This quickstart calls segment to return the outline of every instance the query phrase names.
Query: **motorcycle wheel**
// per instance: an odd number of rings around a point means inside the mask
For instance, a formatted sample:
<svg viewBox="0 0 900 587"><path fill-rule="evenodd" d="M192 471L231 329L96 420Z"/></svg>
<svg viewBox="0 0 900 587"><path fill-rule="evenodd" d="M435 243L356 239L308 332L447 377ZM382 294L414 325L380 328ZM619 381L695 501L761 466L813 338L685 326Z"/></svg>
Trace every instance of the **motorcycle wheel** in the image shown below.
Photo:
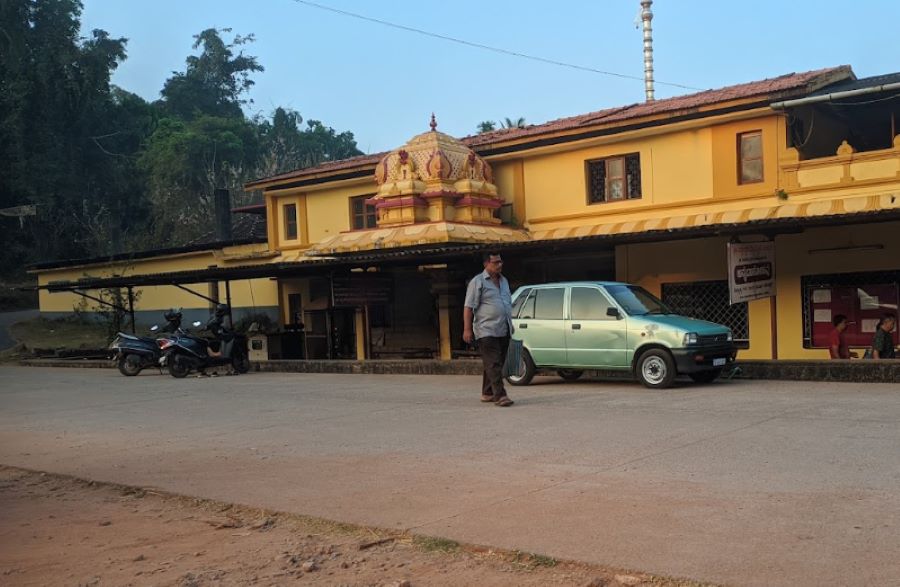
<svg viewBox="0 0 900 587"><path fill-rule="evenodd" d="M167 362L168 370L170 375L176 378L184 378L190 373L190 366L181 356L176 354L170 357Z"/></svg>
<svg viewBox="0 0 900 587"><path fill-rule="evenodd" d="M140 356L133 354L127 354L120 358L117 363L118 369L123 376L135 376L139 374L142 369Z"/></svg>
<svg viewBox="0 0 900 587"><path fill-rule="evenodd" d="M237 373L244 374L248 372L250 368L250 363L249 358L245 352L239 352L232 360L232 366Z"/></svg>

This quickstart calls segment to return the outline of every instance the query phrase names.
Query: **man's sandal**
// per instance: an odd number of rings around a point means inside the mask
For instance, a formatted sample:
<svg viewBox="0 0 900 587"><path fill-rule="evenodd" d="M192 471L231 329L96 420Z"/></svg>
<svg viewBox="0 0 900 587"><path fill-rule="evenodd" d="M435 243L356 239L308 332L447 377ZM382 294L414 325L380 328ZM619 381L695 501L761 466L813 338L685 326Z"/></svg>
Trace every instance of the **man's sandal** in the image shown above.
<svg viewBox="0 0 900 587"><path fill-rule="evenodd" d="M514 401L509 398L505 396L501 398L500 398L496 401L495 405L499 407L508 407L513 405Z"/></svg>

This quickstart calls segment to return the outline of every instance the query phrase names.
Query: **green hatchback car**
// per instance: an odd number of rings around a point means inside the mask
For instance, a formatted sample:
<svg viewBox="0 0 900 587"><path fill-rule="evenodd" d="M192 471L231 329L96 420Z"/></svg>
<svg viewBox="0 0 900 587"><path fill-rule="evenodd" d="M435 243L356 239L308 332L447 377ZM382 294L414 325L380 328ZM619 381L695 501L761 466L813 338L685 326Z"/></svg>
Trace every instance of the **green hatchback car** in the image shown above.
<svg viewBox="0 0 900 587"><path fill-rule="evenodd" d="M528 385L538 369L555 369L564 380L576 380L585 370L592 369L631 371L648 388L664 388L670 386L677 374L685 374L698 383L712 382L735 359L736 351L731 332L726 326L675 314L654 296L639 286L617 282L566 282L524 286L517 289L512 298L513 339L523 343L519 366L506 380L513 385Z"/></svg>

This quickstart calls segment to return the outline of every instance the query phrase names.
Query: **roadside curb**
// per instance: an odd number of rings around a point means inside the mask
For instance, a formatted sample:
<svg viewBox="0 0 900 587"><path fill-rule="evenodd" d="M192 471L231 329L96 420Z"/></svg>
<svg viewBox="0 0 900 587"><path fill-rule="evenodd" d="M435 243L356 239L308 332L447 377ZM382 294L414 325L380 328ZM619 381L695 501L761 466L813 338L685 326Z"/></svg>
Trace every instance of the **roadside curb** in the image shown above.
<svg viewBox="0 0 900 587"><path fill-rule="evenodd" d="M769 360L765 361L737 361L734 374L725 378L761 380L779 380L866 383L900 383L900 360L865 361L837 360L824 361L814 360ZM277 360L252 363L252 370L259 372L357 374L464 375L476 376L482 373L482 361L469 359L459 359L451 361L429 360L368 360L364 361L342 360L338 361L318 360ZM17 362L19 366L42 367L93 368L115 368L114 362L107 360L85 359L24 359ZM630 379L628 374L618 371L592 371L596 376L615 379Z"/></svg>

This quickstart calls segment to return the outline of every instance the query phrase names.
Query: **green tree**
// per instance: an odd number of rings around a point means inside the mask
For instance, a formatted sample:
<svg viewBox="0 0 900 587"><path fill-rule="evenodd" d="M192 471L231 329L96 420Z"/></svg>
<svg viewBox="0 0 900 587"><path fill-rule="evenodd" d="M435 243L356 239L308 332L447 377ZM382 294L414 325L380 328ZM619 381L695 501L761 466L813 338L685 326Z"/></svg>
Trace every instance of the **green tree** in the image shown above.
<svg viewBox="0 0 900 587"><path fill-rule="evenodd" d="M81 3L76 0L5 0L0 3L0 136L0 208L31 203L37 206L37 217L25 219L25 228L3 226L0 232L0 265L6 273L20 271L23 265L33 260L85 256L109 251L116 241L109 232L118 219L113 210L126 198L134 200L137 182L133 159L141 140L122 141L143 128L129 117L135 105L119 102L109 80L112 72L125 58L126 38L113 38L105 31L95 30L86 38L78 37Z"/></svg>
<svg viewBox="0 0 900 587"><path fill-rule="evenodd" d="M176 72L163 84L162 98L156 105L161 116L139 159L139 166L147 178L150 198L154 206L150 242L155 245L180 244L208 231L213 221L215 189L222 188L241 194L243 182L253 174L259 154L259 139L257 126L245 117L242 107L249 103L246 94L253 84L252 73L264 71L255 58L234 50L253 41L253 35L236 36L228 43L220 34L231 30L210 28L196 35L193 47L200 54L187 56L185 72Z"/></svg>
<svg viewBox="0 0 900 587"><path fill-rule="evenodd" d="M274 111L271 121L265 120L258 121L261 140L261 155L257 175L262 176L275 174L295 169L313 166L326 162L361 155L352 132L346 131L339 133L317 120L306 121L306 128L301 129L303 118L298 112L280 107Z"/></svg>
<svg viewBox="0 0 900 587"><path fill-rule="evenodd" d="M478 134L495 131L497 126L496 122L489 120L480 122L477 126Z"/></svg>
<svg viewBox="0 0 900 587"><path fill-rule="evenodd" d="M516 119L511 119L507 117L501 122L501 127L505 129L522 128L526 128L526 122L524 117L520 117Z"/></svg>
<svg viewBox="0 0 900 587"><path fill-rule="evenodd" d="M244 36L237 35L229 42L224 41L220 33L230 33L231 29L220 29L209 28L194 36L193 49L201 49L200 54L189 56L186 60L185 72L176 72L166 81L161 93L164 112L183 120L188 120L203 115L230 118L243 118L242 106L251 102L244 95L254 84L250 74L265 71L255 57L244 55L241 50L235 55L234 50L256 40L252 34Z"/></svg>
<svg viewBox="0 0 900 587"><path fill-rule="evenodd" d="M214 191L218 188L226 188L233 192L241 192L244 181L253 173L258 152L258 135L253 124L241 118L229 118L203 116L189 121L166 118L162 119L149 140L139 162L147 178L154 206L153 233L155 244L179 244L195 237L213 225Z"/></svg>

